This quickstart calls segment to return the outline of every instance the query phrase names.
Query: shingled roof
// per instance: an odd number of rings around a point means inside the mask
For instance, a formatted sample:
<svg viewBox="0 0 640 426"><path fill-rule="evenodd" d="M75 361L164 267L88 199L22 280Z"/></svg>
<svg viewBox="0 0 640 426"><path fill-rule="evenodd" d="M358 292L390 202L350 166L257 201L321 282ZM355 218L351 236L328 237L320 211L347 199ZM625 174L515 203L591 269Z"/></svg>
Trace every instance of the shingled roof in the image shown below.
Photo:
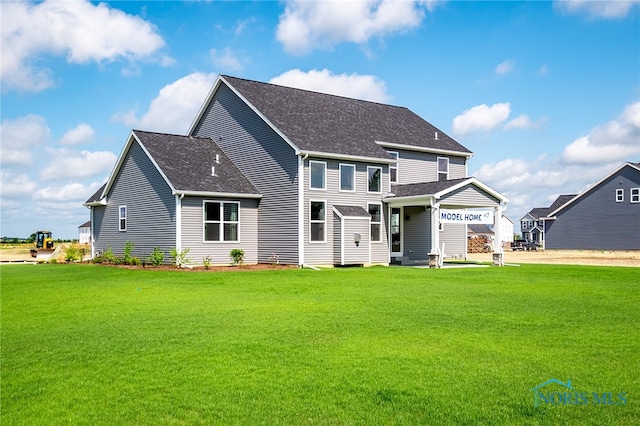
<svg viewBox="0 0 640 426"><path fill-rule="evenodd" d="M471 152L446 134L405 107L394 106L254 81L224 75L220 78L235 90L279 130L301 151L386 159L390 158L378 143L405 145L419 149L454 152L469 156Z"/></svg>
<svg viewBox="0 0 640 426"><path fill-rule="evenodd" d="M258 191L245 176L215 143L212 139L149 132L134 130L133 132L167 178L175 190L181 192L230 193L234 194L259 195ZM215 175L211 174L214 166Z"/></svg>

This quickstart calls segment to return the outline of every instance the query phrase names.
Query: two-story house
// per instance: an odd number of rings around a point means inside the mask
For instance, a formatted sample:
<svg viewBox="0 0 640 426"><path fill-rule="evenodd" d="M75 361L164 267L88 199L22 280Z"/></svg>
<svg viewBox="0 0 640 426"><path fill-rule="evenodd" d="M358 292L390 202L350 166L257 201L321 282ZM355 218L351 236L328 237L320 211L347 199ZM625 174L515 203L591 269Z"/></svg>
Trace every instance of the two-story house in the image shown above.
<svg viewBox="0 0 640 426"><path fill-rule="evenodd" d="M573 198L575 194L570 195L559 195L550 206L542 208L538 207L532 209L520 219L521 232L524 240L537 243L544 248L545 244L545 220L549 213L561 206Z"/></svg>
<svg viewBox="0 0 640 426"><path fill-rule="evenodd" d="M126 241L133 241L139 257L149 253L154 247L188 249L195 264L206 255L218 263L227 263L230 248L245 249L247 263L266 263L276 255L281 263L304 265L329 265L410 263L424 260L466 256L467 223L499 223L507 198L467 174L467 161L473 153L409 109L242 79L223 75L218 78L185 137L133 130L106 185L84 204L91 208L94 251L122 247Z"/></svg>

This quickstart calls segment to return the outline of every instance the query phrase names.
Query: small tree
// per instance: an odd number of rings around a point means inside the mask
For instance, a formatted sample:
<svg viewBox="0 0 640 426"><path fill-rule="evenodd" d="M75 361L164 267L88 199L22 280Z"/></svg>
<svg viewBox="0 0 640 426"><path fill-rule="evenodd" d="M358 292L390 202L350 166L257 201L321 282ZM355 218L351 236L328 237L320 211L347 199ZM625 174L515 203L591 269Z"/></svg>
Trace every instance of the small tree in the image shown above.
<svg viewBox="0 0 640 426"><path fill-rule="evenodd" d="M235 248L237 249L232 249L230 252L230 256L232 260L233 266L238 265L243 263L245 254L244 250Z"/></svg>
<svg viewBox="0 0 640 426"><path fill-rule="evenodd" d="M159 248L161 247L155 247L152 252L149 259L149 263L150 263L155 267L159 266L160 265L164 262L164 252Z"/></svg>
<svg viewBox="0 0 640 426"><path fill-rule="evenodd" d="M123 260L124 264L132 264L132 253L134 246L135 246L133 242L129 241L127 241L124 246L123 251Z"/></svg>

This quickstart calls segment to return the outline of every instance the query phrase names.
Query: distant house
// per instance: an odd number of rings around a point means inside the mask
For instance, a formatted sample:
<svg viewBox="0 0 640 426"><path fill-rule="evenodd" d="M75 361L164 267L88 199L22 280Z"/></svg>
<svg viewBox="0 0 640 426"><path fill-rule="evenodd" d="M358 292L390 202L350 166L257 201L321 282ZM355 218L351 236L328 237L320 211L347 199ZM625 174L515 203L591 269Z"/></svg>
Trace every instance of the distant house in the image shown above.
<svg viewBox="0 0 640 426"><path fill-rule="evenodd" d="M640 163L627 162L621 165L588 189L549 211L545 218L546 248L551 249L616 250L640 250Z"/></svg>
<svg viewBox="0 0 640 426"><path fill-rule="evenodd" d="M79 236L78 237L78 242L81 244L90 244L91 240L91 221L88 221L78 227Z"/></svg>
<svg viewBox="0 0 640 426"><path fill-rule="evenodd" d="M244 249L246 263L267 263L275 254L281 263L303 265L330 265L410 263L428 259L466 256L467 221L495 224L498 231L507 198L466 173L471 151L406 108L404 108L225 76L219 76L186 136L132 131L106 184L84 204L91 208L93 253L112 247L117 254L128 240L135 244L134 256L148 256L155 246L166 252L171 248L190 250L189 256L195 264L207 255L215 263L228 263L231 248Z"/></svg>
<svg viewBox="0 0 640 426"><path fill-rule="evenodd" d="M576 196L575 193L571 195L560 195L549 207L539 208L534 208L520 219L521 230L523 239L529 242L537 242L541 247L545 248L545 219L548 214L564 204Z"/></svg>

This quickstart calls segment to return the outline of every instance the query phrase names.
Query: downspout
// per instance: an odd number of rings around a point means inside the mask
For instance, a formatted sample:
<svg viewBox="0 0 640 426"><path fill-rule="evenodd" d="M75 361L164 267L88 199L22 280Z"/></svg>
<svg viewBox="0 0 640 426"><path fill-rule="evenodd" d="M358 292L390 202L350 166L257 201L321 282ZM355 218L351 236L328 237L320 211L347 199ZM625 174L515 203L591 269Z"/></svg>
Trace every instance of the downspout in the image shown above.
<svg viewBox="0 0 640 426"><path fill-rule="evenodd" d="M298 267L304 267L305 252L304 249L304 224L305 226L304 217L304 161L309 157L308 153L298 153Z"/></svg>
<svg viewBox="0 0 640 426"><path fill-rule="evenodd" d="M180 194L176 193L176 249L179 253L182 249L181 234L182 223L181 225L181 202L185 195L184 192Z"/></svg>

